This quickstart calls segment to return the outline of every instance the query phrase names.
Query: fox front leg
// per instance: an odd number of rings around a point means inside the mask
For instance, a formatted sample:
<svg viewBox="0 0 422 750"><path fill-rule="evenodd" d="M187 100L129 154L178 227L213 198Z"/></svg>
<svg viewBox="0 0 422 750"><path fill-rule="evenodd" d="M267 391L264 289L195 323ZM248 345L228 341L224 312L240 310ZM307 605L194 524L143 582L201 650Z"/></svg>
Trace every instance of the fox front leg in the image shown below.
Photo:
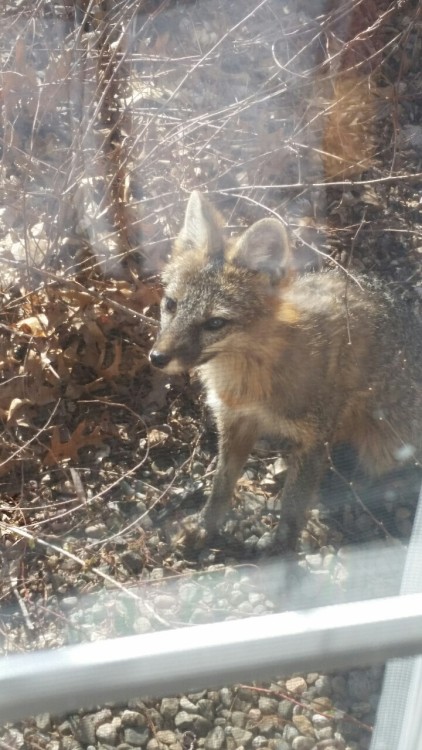
<svg viewBox="0 0 422 750"><path fill-rule="evenodd" d="M323 444L315 447L305 453L293 454L290 459L287 471L285 483L281 495L281 513L275 539L277 547L281 550L294 551L299 535L305 524L305 517L306 511L319 487L327 462L327 453L326 448Z"/></svg>
<svg viewBox="0 0 422 750"><path fill-rule="evenodd" d="M199 524L205 536L211 536L219 529L230 504L236 482L256 439L257 431L256 425L253 421L243 418L228 421L220 418L218 422L219 434L219 451L216 471L210 495L204 507L200 512L197 518Z"/></svg>

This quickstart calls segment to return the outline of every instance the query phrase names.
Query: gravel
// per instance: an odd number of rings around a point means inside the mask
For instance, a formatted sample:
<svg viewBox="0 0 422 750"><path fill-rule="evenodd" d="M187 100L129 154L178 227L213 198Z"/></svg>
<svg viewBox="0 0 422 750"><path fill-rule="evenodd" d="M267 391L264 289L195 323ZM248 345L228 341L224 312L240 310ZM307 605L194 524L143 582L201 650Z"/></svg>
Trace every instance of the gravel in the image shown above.
<svg viewBox="0 0 422 750"><path fill-rule="evenodd" d="M224 687L219 690L204 690L199 693L157 700L131 701L136 708L112 706L88 713L81 712L61 722L47 713L36 716L32 733L33 741L51 750L58 750L50 739L56 732L61 738L61 747L67 750L95 750L144 748L148 750L188 750L192 747L210 750L245 748L256 750L354 750L366 747L370 733L365 727L372 721L383 670L374 668L357 670L329 677L311 673L269 683L264 686L242 686ZM14 727L8 727L3 734L3 742L16 748L24 748L28 731L23 735ZM306 697L310 690L322 681L332 696Z"/></svg>
<svg viewBox="0 0 422 750"><path fill-rule="evenodd" d="M61 739L61 750L101 750L141 748L147 750L200 750L235 750L241 747L250 750L365 750L368 745L382 681L383 668L354 669L330 675L313 672L295 675L258 685L225 686L190 694L152 699L133 700L123 707L110 705L95 711L84 711L62 720L47 713L36 716L32 731L35 742L49 750L58 750L52 745L57 734ZM204 571L192 572L189 579L159 576L156 569L151 570L151 580L137 603L120 594L101 591L101 611L104 617L114 611L118 600L120 611L132 612L134 627L140 632L162 628L161 617L166 616L169 628L182 619L186 623L204 622L275 612L278 607L281 563L269 560L258 565L213 564ZM303 556L302 574L313 582L323 569L332 588L330 596L335 600L351 586L351 595L363 585L358 574L357 558L364 553L346 545L337 552L334 547L325 547L318 553ZM84 603L79 600L80 624L90 623L90 628L98 628L98 618L91 619L92 609L98 614L99 601L94 597ZM368 552L369 566L375 579L386 573L382 561L383 547ZM4 743L19 749L24 744L17 728L9 727L0 736ZM368 562L361 566L361 576L368 580ZM287 589L283 594L295 601L299 595L296 588L291 595ZM302 605L307 592L308 581L301 592ZM327 556L331 558L329 569L324 568ZM73 612L67 600L64 611ZM387 558L391 567L391 548ZM372 565L372 554L378 562Z"/></svg>

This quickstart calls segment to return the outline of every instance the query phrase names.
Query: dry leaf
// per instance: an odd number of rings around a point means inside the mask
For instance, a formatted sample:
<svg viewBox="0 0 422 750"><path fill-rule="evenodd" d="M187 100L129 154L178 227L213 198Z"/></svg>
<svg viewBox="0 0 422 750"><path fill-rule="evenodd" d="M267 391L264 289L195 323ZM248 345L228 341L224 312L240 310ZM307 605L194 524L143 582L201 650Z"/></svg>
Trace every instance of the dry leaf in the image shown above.
<svg viewBox="0 0 422 750"><path fill-rule="evenodd" d="M120 341L114 341L114 355L113 360L110 366L106 368L99 370L99 374L102 379L109 380L114 380L120 377L120 368L122 360L122 346Z"/></svg>
<svg viewBox="0 0 422 750"><path fill-rule="evenodd" d="M78 451L87 446L94 446L103 445L103 434L100 427L96 426L93 431L86 433L87 427L86 420L83 420L76 428L69 439L62 442L60 435L60 428L56 426L53 429L51 441L51 447L43 461L44 466L49 466L57 464L61 461L70 459L76 462L78 461Z"/></svg>
<svg viewBox="0 0 422 750"><path fill-rule="evenodd" d="M148 432L148 442L150 447L153 447L163 443L168 439L169 435L168 432L154 428Z"/></svg>
<svg viewBox="0 0 422 750"><path fill-rule="evenodd" d="M97 373L101 368L104 361L106 350L106 339L101 329L95 320L89 320L81 327L81 333L83 337L85 345L85 350L83 354L80 358L84 365L93 368Z"/></svg>
<svg viewBox="0 0 422 750"><path fill-rule="evenodd" d="M23 319L16 324L16 329L32 336L45 338L52 332L49 328L49 322L47 316L41 312L40 314Z"/></svg>
<svg viewBox="0 0 422 750"><path fill-rule="evenodd" d="M8 424L16 424L20 421L21 425L22 413L19 419L19 413L23 411L27 405L31 403L29 399L14 398L11 402L7 414L6 418ZM26 425L28 423L25 421Z"/></svg>

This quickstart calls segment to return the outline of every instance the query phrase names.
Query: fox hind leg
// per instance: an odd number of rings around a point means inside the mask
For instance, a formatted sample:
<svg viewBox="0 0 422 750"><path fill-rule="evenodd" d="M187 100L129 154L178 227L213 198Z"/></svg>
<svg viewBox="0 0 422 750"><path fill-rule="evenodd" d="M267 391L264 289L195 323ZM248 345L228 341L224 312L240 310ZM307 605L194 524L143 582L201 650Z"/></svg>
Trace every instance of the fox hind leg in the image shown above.
<svg viewBox="0 0 422 750"><path fill-rule="evenodd" d="M319 487L322 477L327 465L327 447L323 444L314 447L305 453L293 454L291 455L284 485L281 496L281 513L275 537L276 547L280 550L291 551L295 549L299 535L305 524L306 511Z"/></svg>

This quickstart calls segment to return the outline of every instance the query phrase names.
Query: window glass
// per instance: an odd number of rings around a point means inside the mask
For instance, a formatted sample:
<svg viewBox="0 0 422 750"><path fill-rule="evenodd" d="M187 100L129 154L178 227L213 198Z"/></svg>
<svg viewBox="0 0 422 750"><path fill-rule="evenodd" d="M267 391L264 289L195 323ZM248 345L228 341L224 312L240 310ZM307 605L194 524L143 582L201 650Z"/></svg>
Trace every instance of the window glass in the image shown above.
<svg viewBox="0 0 422 750"><path fill-rule="evenodd" d="M0 555L0 658L121 637L420 592L417 555L407 556L421 482L422 359L421 282L421 27L417 1L361 0L260 0L227 1L123 0L4 0L0 14L1 195L0 214ZM0 730L3 747L75 750L82 746L186 750L191 747L268 749L368 748L382 687L383 665L355 661L348 669L273 676L274 682L211 686L180 698L141 696L126 705L96 706L59 720L48 712ZM389 670L383 716L388 716L392 686L412 681Z"/></svg>

